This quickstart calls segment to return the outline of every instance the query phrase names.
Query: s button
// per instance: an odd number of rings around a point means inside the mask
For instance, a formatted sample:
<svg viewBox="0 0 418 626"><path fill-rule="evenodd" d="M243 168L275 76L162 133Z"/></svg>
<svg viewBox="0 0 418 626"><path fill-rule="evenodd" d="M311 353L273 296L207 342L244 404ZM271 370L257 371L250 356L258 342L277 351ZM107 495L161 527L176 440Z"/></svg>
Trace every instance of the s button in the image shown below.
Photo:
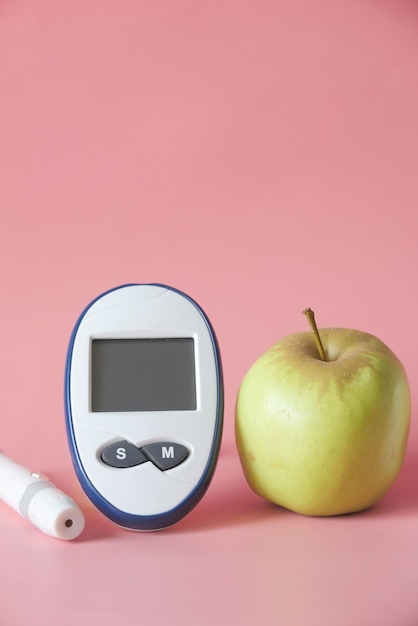
<svg viewBox="0 0 418 626"><path fill-rule="evenodd" d="M119 468L126 468L136 466L149 460L135 445L125 440L124 440L113 443L104 449L101 454L101 458L104 463L112 467Z"/></svg>

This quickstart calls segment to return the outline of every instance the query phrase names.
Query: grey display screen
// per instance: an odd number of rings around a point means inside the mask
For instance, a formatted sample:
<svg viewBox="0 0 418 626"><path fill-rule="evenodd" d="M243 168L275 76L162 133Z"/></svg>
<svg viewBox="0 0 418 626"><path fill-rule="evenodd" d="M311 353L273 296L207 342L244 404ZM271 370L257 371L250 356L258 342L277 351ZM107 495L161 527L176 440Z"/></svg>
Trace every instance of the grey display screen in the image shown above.
<svg viewBox="0 0 418 626"><path fill-rule="evenodd" d="M93 412L165 411L186 410L196 410L196 382L194 348L194 338L181 338L121 339L97 339L92 341L91 382L91 407Z"/></svg>

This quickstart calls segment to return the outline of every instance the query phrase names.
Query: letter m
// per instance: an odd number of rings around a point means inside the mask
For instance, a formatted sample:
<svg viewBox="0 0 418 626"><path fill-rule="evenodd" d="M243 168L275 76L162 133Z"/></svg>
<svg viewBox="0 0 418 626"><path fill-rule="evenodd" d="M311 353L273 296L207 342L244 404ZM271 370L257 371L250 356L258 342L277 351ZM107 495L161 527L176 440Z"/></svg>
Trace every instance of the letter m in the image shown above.
<svg viewBox="0 0 418 626"><path fill-rule="evenodd" d="M165 459L174 459L174 446L168 446L170 447L164 446L162 446L162 458Z"/></svg>

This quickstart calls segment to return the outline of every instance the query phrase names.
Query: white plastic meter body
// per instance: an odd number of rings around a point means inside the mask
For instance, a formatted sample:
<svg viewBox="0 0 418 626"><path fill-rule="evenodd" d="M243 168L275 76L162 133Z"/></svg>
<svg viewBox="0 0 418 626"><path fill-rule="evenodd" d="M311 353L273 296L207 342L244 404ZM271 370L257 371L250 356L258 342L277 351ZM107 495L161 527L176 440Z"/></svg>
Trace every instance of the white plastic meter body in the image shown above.
<svg viewBox="0 0 418 626"><path fill-rule="evenodd" d="M208 319L196 302L176 289L158 284L143 285L125 285L107 292L95 299L84 311L76 323L68 350L65 383L66 426L73 463L80 482L86 494L99 510L116 524L134 530L156 530L172 525L184 517L199 502L209 485L216 465L221 439L223 419L223 386L221 362L216 337Z"/></svg>

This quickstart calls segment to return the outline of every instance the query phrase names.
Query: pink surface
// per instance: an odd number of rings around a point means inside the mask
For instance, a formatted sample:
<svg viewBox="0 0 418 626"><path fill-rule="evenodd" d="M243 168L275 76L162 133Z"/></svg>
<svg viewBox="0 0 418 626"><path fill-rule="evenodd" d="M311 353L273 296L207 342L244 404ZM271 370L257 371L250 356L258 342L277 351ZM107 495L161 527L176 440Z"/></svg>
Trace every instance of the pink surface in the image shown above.
<svg viewBox="0 0 418 626"><path fill-rule="evenodd" d="M0 503L0 547L2 558L0 623L11 626L33 623L33 615L46 626L128 624L287 624L294 626L414 626L418 623L418 487L417 366L418 88L418 4L414 1L225 2L34 2L5 0L0 6L0 71L1 345L0 446L10 457L46 474L79 502L87 518L87 529L78 542L68 543L48 538ZM187 518L169 531L139 535L115 527L89 505L76 481L67 448L63 410L63 373L67 342L77 315L94 296L121 283L151 281L165 282L187 292L203 306L216 329L223 357L226 394L224 439L218 468L207 496ZM281 336L307 327L301 309L314 307L320 325L355 327L376 334L399 355L409 374L414 407L406 461L400 477L385 499L367 513L336 519L309 519L267 505L249 490L241 472L234 443L233 418L237 388L250 363Z"/></svg>

